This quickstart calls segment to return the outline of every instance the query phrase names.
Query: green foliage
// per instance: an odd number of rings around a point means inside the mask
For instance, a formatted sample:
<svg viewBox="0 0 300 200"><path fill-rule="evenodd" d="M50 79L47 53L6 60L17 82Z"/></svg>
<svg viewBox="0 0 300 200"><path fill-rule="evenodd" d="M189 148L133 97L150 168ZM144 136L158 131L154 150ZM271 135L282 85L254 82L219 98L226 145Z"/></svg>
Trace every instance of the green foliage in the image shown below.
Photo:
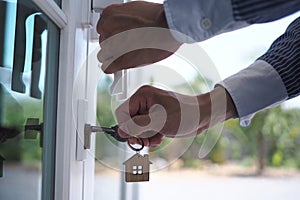
<svg viewBox="0 0 300 200"><path fill-rule="evenodd" d="M103 81L104 82L99 83L99 85L97 95L97 119L99 124L105 126L110 126L115 124L116 122L115 123L113 112L111 108L111 97L109 94L107 89L111 83L111 82L106 76Z"/></svg>
<svg viewBox="0 0 300 200"><path fill-rule="evenodd" d="M274 166L278 166L282 165L283 159L283 153L279 150L273 154L272 159L272 165Z"/></svg>
<svg viewBox="0 0 300 200"><path fill-rule="evenodd" d="M24 140L24 128L27 118L39 118L42 122L43 104L43 100L36 100L32 98L20 98L17 100L11 96L12 95L3 88L0 93L2 106L0 105L1 109L2 119L1 117L0 125L4 127L13 127L19 130L20 134L16 137L8 140L0 145L0 153L4 156L7 161L26 161L41 160L42 150L39 145L39 139L33 140Z"/></svg>
<svg viewBox="0 0 300 200"><path fill-rule="evenodd" d="M112 99L108 92L109 85L111 84L111 80L106 76L104 76L104 77L98 85L97 98L97 114L96 112L97 120L97 124L103 126L112 126L116 124L116 121L115 121L113 112L111 108ZM117 156L118 152L112 152L112 150L113 146L117 145L117 141L116 141L109 136L108 136L104 134L96 134L96 150L95 155L96 159L104 160L109 158L111 162L112 160L113 159L117 159ZM114 160L113 162L117 162L118 161Z"/></svg>
<svg viewBox="0 0 300 200"><path fill-rule="evenodd" d="M278 107L263 111L256 114L252 121L250 126L246 127L240 127L237 120L230 120L225 124L228 131L236 138L233 139L239 141L242 145L240 151L244 153L244 157L255 157L258 159L259 154L263 153L265 158L266 164L272 166L287 166L300 167L300 157L298 156L300 153L299 142L300 124L299 120L300 116L300 109L283 110L279 105ZM259 152L260 145L263 145L263 152ZM259 133L262 133L262 142L259 138Z"/></svg>
<svg viewBox="0 0 300 200"><path fill-rule="evenodd" d="M210 160L214 163L223 164L226 160L224 153L224 147L220 144L222 143L218 142L210 154Z"/></svg>
<svg viewBox="0 0 300 200"><path fill-rule="evenodd" d="M196 159L188 158L190 159L186 159L185 158L183 167L187 168L200 169L203 165L203 161L199 160L200 159Z"/></svg>

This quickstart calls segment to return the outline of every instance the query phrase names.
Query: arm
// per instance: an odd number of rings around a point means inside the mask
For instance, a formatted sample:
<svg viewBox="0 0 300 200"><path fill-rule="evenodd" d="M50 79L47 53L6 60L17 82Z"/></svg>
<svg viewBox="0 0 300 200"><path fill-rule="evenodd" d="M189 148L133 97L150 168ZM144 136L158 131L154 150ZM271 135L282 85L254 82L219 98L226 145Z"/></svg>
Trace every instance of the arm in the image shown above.
<svg viewBox="0 0 300 200"><path fill-rule="evenodd" d="M262 60L270 64L277 72L281 78L284 85L286 89L288 99L292 98L300 94L300 17L294 21L290 24L285 33L276 40L273 43L268 51L262 56L257 60Z"/></svg>
<svg viewBox="0 0 300 200"><path fill-rule="evenodd" d="M217 87L209 93L198 96L194 98L178 94L172 95L172 93L149 87L143 87L116 111L118 122L121 124L119 132L124 137L128 137L133 134L143 137L145 144L154 146L159 144L163 136L172 137L185 137L194 136L200 133L204 130L228 119L237 117L241 118L242 125L248 125L253 114L265 108L279 104L289 98L292 98L300 94L300 86L300 18L298 18L288 27L285 33L274 42L269 50L252 65L236 74L226 79L220 85L224 87ZM150 118L151 108L154 104L159 104L165 109L167 114L165 118L158 117L154 118ZM152 121L163 122L163 127L157 129L157 124L147 125ZM144 130L154 130L150 135L144 134ZM192 105L185 102L194 102ZM185 99L191 99L188 101L182 101ZM173 126L179 124L183 127L177 126ZM177 107L177 110L172 110ZM169 103L173 101L173 104Z"/></svg>
<svg viewBox="0 0 300 200"><path fill-rule="evenodd" d="M181 116L178 112L170 112L174 107L169 107L168 101L163 102L157 99L171 99L176 103L176 98L170 98L175 95L166 95L164 91L160 92L153 89L146 91L150 92L143 95L139 95L147 89L141 89L115 112L120 124L120 134L127 138L130 134L140 135L142 134L141 130L146 130L145 127L149 130L155 130L149 135L142 135L146 139L145 144L159 144L163 136L174 137L183 137L197 134L209 127L215 124L236 116L235 108L236 106L238 116L243 119L256 112L269 106L277 104L287 99L299 94L297 80L299 67L293 63L300 57L293 51L298 49L299 33L294 23L288 28L292 29L287 31L281 39L277 40L268 52L251 66L235 75L232 76L220 83L223 87L218 87L210 93L198 96L198 104L203 106L198 108L195 103L191 104L183 104L186 111L197 110L201 111L201 116L197 122L197 116L193 117L193 125L191 129L187 124L184 128L176 127L172 129ZM133 9L132 13L124 14L123 6L117 6L120 10L114 10L116 7L110 7L110 13L112 16L103 14L102 19L98 24L98 31L103 34L100 38L101 45L105 39L110 37L114 34L133 28L137 28L136 23L132 23L128 26L128 22L134 22L131 20L140 15L139 8ZM148 126L150 117L152 104L146 104L148 107L140 112L132 112L132 110L143 108L146 99L152 99L153 95L161 98L153 98L157 101L150 101L158 104L165 103L163 107L167 113L165 120L169 123L160 129L155 126ZM241 27L250 23L252 18L243 18L240 13L241 19L233 19L234 23L229 26L221 26L215 30L222 32L235 29ZM208 96L213 96L221 92L225 92L225 96L229 105L218 98L214 98L216 103L219 106L216 112L207 110L208 107L215 107L209 104ZM114 64L116 68L111 68L109 61L106 65L110 71L105 71L110 73L124 68L137 67L139 64L126 65L124 57ZM143 19L148 22L150 21L152 26L161 27L161 23L150 17L152 12L156 13L155 9L150 11L150 16L148 12L143 12L143 17L138 17L138 20ZM105 53L109 53L113 46L107 45L103 45L102 55L100 51L100 60L103 59L106 63L105 57L110 59L111 55L105 55ZM179 47L181 43L176 43L168 33L166 37L173 46L173 48ZM277 61L282 64L272 63L274 54L276 56L280 55L283 57ZM284 59L287 57L279 49L286 49L291 59ZM262 18L263 20L255 22L260 22L275 19L279 16L272 16L269 18ZM144 63L149 63L150 59L156 60L155 54L147 54L151 58ZM128 55L128 59L133 58L138 55L135 51L132 55ZM118 19L126 19L121 22L113 20L115 16ZM163 113L161 109L153 109L159 114ZM132 2L132 5L140 6L140 2ZM142 20L138 27L146 27ZM291 2L294 2L294 7L300 4L294 1L289 1L286 5ZM208 37L218 34L220 32L212 32ZM291 73L297 75L291 79L284 77L292 77ZM154 118L158 123L162 121L160 118ZM137 123L126 123L132 119ZM198 33L188 29L193 35ZM105 21L111 21L105 27ZM284 71L289 71L293 71L285 75ZM290 88L296 88L295 92L288 93L294 90ZM160 5L156 6L161 11ZM223 114L228 112L233 115ZM222 109L225 112L217 112ZM127 25L118 27L120 24ZM145 5L145 9L148 8L150 7ZM167 12L166 8L166 15L169 19ZM133 42L137 39L133 37ZM196 99L190 97L186 99ZM234 17L239 16L235 13ZM186 15L185 19L190 17ZM238 26L241 22L242 26ZM126 42L129 46L130 42ZM168 56L172 54L164 54ZM135 124L140 125L134 127ZM290 68L286 69L287 65ZM169 26L171 24L168 20ZM144 58L142 56L137 58ZM225 104L227 106L224 110ZM287 62L282 61L287 60Z"/></svg>
<svg viewBox="0 0 300 200"><path fill-rule="evenodd" d="M179 48L182 43L189 43L202 41L219 34L244 27L254 23L260 23L274 20L292 13L300 9L300 2L297 0L271 0L273 1L265 0L208 0L167 0L163 3L165 5L139 1L113 5L106 8L103 12L97 26L97 30L100 35L99 41L102 48L98 55L99 61L103 63L102 66L103 71L107 73L112 73L123 69L132 68L156 62L166 58L171 55ZM128 35L124 34L119 34L130 30L134 30L148 27L152 27L172 30L150 34L149 30L144 29L148 38L152 38L151 42L152 48L148 48L149 44L145 39L147 37L135 37L132 31ZM134 50L135 46L140 49ZM133 50L129 52L131 46ZM122 42L113 42L113 40L118 41Z"/></svg>
<svg viewBox="0 0 300 200"><path fill-rule="evenodd" d="M228 119L235 118L237 114L232 100L224 88L220 87L217 87L210 92L196 96L192 96L184 95L169 91L162 90L151 86L143 86L141 88L116 110L116 115L119 125L119 134L123 137L128 138L132 136L137 136L143 139L145 146L156 146L160 144L163 137L177 138L188 137L194 137L210 127L211 127ZM136 143L137 141L133 139L133 140L129 142Z"/></svg>
<svg viewBox="0 0 300 200"><path fill-rule="evenodd" d="M232 97L238 113L238 116L242 119L241 124L244 125L248 125L250 121L249 120L253 114L263 109L277 105L286 100L294 97L300 95L300 85L299 87L300 79L300 17L293 21L289 26L284 34L274 41L269 50L254 63L249 67L224 80L220 85L223 85Z"/></svg>

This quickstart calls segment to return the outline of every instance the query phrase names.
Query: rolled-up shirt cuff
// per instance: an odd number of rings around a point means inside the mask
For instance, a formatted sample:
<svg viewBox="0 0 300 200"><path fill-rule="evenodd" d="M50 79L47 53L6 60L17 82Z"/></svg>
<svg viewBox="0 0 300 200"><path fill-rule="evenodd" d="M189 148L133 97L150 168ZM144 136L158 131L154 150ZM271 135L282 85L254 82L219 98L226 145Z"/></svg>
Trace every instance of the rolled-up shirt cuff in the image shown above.
<svg viewBox="0 0 300 200"><path fill-rule="evenodd" d="M281 78L278 73L271 65L264 61L258 60L247 68L227 78L218 84L224 87L230 95L234 103L242 126L247 126L250 124L251 120L255 113L263 109L275 106L283 102L288 98L288 94L285 86Z"/></svg>
<svg viewBox="0 0 300 200"><path fill-rule="evenodd" d="M164 3L164 8L167 21L172 34L177 41L184 43L188 43L199 42L210 38L216 35L226 32L235 30L243 27L248 25L248 23L244 21L235 21L233 15L231 0L208 0L166 0Z"/></svg>

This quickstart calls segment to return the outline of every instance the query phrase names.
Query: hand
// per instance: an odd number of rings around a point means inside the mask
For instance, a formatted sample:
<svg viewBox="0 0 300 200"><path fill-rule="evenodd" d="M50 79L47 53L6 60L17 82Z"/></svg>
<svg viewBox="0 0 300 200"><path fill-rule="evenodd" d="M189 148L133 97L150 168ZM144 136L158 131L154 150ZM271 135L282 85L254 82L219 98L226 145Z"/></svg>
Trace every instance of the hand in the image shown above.
<svg viewBox="0 0 300 200"><path fill-rule="evenodd" d="M119 125L119 134L123 137L128 138L133 136L137 136L143 139L145 146L155 146L159 145L164 137L193 137L216 124L236 116L236 112L230 97L224 89L220 87L218 87L211 92L197 96L189 96L163 90L149 86L143 86L128 100L121 105L116 111L116 115ZM138 143L138 141L134 139L130 143Z"/></svg>
<svg viewBox="0 0 300 200"><path fill-rule="evenodd" d="M115 4L108 7L104 10L97 24L97 30L100 35L99 41L101 48L100 52L98 54L99 61L102 62L102 70L106 73L113 73L122 69L132 68L147 64L151 64L164 59L170 56L182 45L174 39L168 27L164 12L163 5L149 2L136 1L122 4Z"/></svg>

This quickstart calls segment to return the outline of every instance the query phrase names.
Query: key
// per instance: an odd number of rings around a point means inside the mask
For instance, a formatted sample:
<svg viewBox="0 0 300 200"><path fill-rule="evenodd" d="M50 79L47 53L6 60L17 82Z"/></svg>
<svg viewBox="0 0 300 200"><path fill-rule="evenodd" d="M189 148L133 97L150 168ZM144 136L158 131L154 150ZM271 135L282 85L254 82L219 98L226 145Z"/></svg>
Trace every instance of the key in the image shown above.
<svg viewBox="0 0 300 200"><path fill-rule="evenodd" d="M127 138L123 138L118 134L118 130L119 126L117 125L116 125L112 127L106 127L96 126L92 126L89 124L85 124L84 131L84 148L86 149L90 149L91 145L91 134L97 132L103 132L109 135L117 140L117 141L122 142L126 142L127 140Z"/></svg>
<svg viewBox="0 0 300 200"><path fill-rule="evenodd" d="M125 138L123 138L118 134L118 130L119 126L117 125L114 126L109 128L107 127L99 127L103 130L102 131L116 139L117 141L121 142L125 142L128 140Z"/></svg>
<svg viewBox="0 0 300 200"><path fill-rule="evenodd" d="M110 127L94 126L89 127L91 128L91 132L103 132L109 135L117 140L117 141L122 142L126 142L127 140L126 138L122 138L118 133L118 130L119 126L117 125Z"/></svg>

